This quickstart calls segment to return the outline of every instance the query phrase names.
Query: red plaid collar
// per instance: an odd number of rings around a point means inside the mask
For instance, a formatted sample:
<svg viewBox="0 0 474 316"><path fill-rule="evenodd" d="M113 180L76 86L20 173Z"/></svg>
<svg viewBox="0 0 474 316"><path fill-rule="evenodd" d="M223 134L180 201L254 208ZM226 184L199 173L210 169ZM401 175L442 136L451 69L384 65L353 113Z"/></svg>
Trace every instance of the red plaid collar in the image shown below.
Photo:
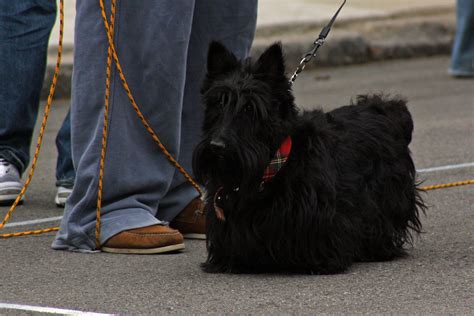
<svg viewBox="0 0 474 316"><path fill-rule="evenodd" d="M283 141L274 156L265 170L260 187L261 190L263 190L263 186L267 183L273 179L273 178L286 163L291 152L292 145L292 141L291 136L287 136ZM221 206L221 200L227 198L223 194L224 189L222 185L221 187L219 187L214 195L213 204L215 212L217 219L221 221L225 221L225 217L223 208ZM234 188L233 191L237 192L239 188Z"/></svg>
<svg viewBox="0 0 474 316"><path fill-rule="evenodd" d="M290 154L292 146L292 140L291 136L287 136L283 141L265 170L262 180L262 185L272 180L273 178L286 163Z"/></svg>

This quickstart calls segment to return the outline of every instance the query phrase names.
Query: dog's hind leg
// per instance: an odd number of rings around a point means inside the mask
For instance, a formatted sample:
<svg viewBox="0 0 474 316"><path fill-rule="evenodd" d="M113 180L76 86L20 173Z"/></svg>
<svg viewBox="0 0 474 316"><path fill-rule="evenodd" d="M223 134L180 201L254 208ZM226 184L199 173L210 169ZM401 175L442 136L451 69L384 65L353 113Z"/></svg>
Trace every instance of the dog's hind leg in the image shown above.
<svg viewBox="0 0 474 316"><path fill-rule="evenodd" d="M411 175L407 173L404 177L400 176L396 179L388 179L384 184L380 184L375 195L379 198L374 198L371 211L366 213L366 219L363 228L363 240L360 253L357 259L359 261L382 261L391 260L397 257L402 257L406 255L405 246L409 246L413 244L413 235L421 232L420 211L424 212L425 207L417 189L414 180Z"/></svg>

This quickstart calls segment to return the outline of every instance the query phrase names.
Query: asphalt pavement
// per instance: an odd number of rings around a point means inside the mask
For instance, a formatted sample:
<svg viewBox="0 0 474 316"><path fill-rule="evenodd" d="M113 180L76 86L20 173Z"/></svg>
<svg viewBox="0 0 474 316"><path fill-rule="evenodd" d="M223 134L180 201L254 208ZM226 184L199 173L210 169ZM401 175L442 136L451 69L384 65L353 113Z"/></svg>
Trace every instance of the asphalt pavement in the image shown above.
<svg viewBox="0 0 474 316"><path fill-rule="evenodd" d="M8 303L63 308L93 312L133 315L184 314L410 314L438 315L474 313L474 185L427 192L424 196L429 207L426 216L422 218L425 233L418 239L409 257L391 262L356 264L344 274L325 276L295 275L236 275L204 274L198 266L205 258L205 246L203 241L186 241L186 251L180 254L147 256L103 254L83 254L50 250L53 235L46 235L0 240L0 314L5 315L30 315L35 313L2 308L1 303ZM301 74L294 86L297 102L304 110L319 107L329 110L348 103L357 94L381 92L406 96L415 122L414 138L411 147L417 169L472 163L467 167L420 173L419 177L427 185L474 178L474 80L454 80L446 74L449 61L447 57L436 57L322 69ZM63 211L54 205L54 178L55 156L54 137L67 111L69 100L55 102L52 111L39 166L24 205L16 210L10 223L60 216ZM4 232L57 225L58 221L26 226L8 227ZM7 207L0 209L0 218L6 214ZM125 167L134 168L132 163Z"/></svg>

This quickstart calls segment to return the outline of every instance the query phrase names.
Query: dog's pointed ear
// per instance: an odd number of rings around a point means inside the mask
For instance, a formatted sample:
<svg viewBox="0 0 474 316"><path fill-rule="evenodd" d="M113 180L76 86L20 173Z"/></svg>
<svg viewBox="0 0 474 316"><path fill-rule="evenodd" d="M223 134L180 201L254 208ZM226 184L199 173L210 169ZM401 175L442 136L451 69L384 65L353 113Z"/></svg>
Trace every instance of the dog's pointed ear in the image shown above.
<svg viewBox="0 0 474 316"><path fill-rule="evenodd" d="M279 42L272 45L264 51L258 60L256 64L256 73L260 74L269 75L274 77L285 76L285 65L281 43Z"/></svg>
<svg viewBox="0 0 474 316"><path fill-rule="evenodd" d="M238 66L238 61L235 55L227 49L224 45L216 41L212 41L209 47L207 62L207 70L209 75L216 75L225 73L230 71L234 69Z"/></svg>

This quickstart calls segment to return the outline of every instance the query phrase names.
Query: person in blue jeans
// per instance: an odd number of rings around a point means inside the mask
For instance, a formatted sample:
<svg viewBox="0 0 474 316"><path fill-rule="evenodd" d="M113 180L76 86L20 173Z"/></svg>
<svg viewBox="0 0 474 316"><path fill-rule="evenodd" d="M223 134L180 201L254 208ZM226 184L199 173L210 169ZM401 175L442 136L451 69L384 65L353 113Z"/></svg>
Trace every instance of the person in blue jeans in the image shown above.
<svg viewBox="0 0 474 316"><path fill-rule="evenodd" d="M30 147L34 128L38 113L40 92L42 87L45 72L47 48L50 34L55 21L57 8L55 0L24 0L18 1L0 0L0 205L8 205L12 203L22 188L21 177L30 162ZM64 206L66 198L70 193L73 186L75 175L71 155L70 124L70 117L69 112L57 136L56 141L58 156L56 172L56 182L57 190L55 201L58 206Z"/></svg>
<svg viewBox="0 0 474 316"><path fill-rule="evenodd" d="M457 15L456 28L456 32L452 51L451 64L449 71L450 74L455 77L474 77L474 0L457 0L456 15Z"/></svg>
<svg viewBox="0 0 474 316"><path fill-rule="evenodd" d="M232 0L118 0L114 35L117 52L132 92L145 117L170 152L190 173L193 148L200 141L204 110L200 94L201 84L206 72L208 46L213 40L220 41L241 59L248 56L255 32L257 13L257 0L236 1ZM132 107L122 86L115 66L111 78L109 131L105 163L100 242L102 251L112 253L156 254L180 250L184 247L184 238L205 238L205 223L202 210L202 203L196 191L166 158L143 126ZM80 0L76 2L75 47L71 110L72 152L77 175L73 190L66 204L60 229L51 247L58 250L91 251L96 249L95 233L97 192L103 121L107 50L108 42L97 1ZM108 12L111 1L104 1Z"/></svg>

